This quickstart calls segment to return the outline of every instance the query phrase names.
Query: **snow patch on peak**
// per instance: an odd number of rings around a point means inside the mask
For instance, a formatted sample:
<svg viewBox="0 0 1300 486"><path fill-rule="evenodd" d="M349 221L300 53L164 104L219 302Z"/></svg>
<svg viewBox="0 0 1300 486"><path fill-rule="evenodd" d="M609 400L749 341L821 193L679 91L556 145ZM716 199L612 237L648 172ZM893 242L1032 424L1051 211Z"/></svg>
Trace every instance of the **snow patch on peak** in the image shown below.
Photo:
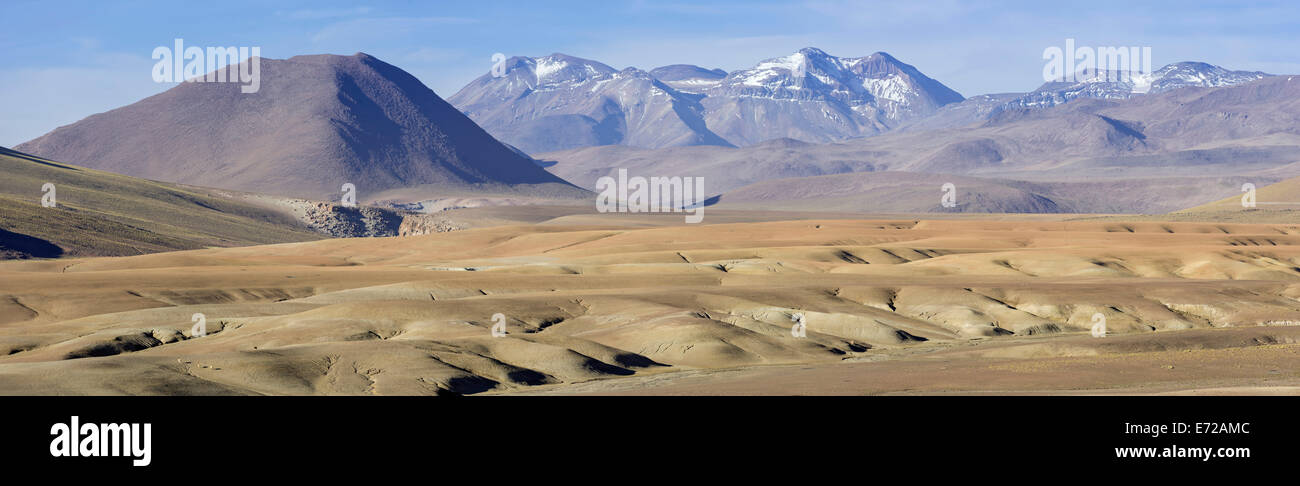
<svg viewBox="0 0 1300 486"><path fill-rule="evenodd" d="M769 72L778 69L794 72L802 66L806 65L807 57L800 53L796 53L787 56L765 60L757 64L752 70L757 71Z"/></svg>
<svg viewBox="0 0 1300 486"><path fill-rule="evenodd" d="M1132 87L1130 92L1134 94L1145 94L1150 92L1154 82L1157 78L1155 73L1141 73L1131 78Z"/></svg>
<svg viewBox="0 0 1300 486"><path fill-rule="evenodd" d="M902 103L906 102L915 92L909 83L899 75L891 75L883 78L867 78L862 80L862 86L876 98Z"/></svg>
<svg viewBox="0 0 1300 486"><path fill-rule="evenodd" d="M534 69L534 73L540 83L551 75L564 69L569 66L568 62L550 57L545 57L537 60ZM590 66L587 67L590 71Z"/></svg>

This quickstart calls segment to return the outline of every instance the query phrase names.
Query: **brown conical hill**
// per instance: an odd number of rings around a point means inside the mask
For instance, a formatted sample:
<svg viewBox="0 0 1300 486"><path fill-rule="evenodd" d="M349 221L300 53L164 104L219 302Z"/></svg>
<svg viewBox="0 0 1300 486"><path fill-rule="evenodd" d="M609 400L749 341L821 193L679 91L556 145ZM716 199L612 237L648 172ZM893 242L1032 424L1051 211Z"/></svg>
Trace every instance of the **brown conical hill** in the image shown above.
<svg viewBox="0 0 1300 486"><path fill-rule="evenodd" d="M286 60L260 59L260 88L256 93L242 94L239 83L188 82L128 106L94 115L18 146L19 150L57 160L70 160L97 169L156 180L310 198L337 199L343 183L355 183L360 201L371 200L384 191L419 188L433 198L441 192L486 192L578 198L585 192L546 172L532 160L501 144L410 74L369 55L359 53L351 56L327 55L296 56Z"/></svg>

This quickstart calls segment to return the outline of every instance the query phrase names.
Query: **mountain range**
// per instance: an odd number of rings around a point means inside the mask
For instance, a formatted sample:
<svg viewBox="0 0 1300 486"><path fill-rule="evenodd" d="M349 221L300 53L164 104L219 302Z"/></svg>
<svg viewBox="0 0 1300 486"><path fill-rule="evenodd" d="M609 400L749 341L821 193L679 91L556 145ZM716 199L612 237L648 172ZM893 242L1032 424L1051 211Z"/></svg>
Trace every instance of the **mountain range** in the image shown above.
<svg viewBox="0 0 1300 486"><path fill-rule="evenodd" d="M786 56L763 60L750 68L731 72L684 64L664 66L645 71L634 67L618 70L600 62L557 53L539 58L515 57L508 60L501 75L489 73L475 79L447 100L498 138L531 154L594 146L613 145L646 148L705 145L743 147L785 138L816 144L876 135L896 130L949 128L978 123L1006 110L1053 107L1076 99L1124 99L1190 87L1228 87L1269 76L1260 72L1234 71L1201 62L1179 62L1148 73L1099 72L1076 82L1048 82L1032 92L979 95L967 98L887 53L878 52L865 57L837 57L810 46Z"/></svg>
<svg viewBox="0 0 1300 486"><path fill-rule="evenodd" d="M596 179L620 167L639 174L679 174L705 177L707 193L722 194L721 203L764 200L776 207L796 193L803 199L823 197L827 182L826 176L854 173L862 199L879 196L861 173L908 173L928 176L898 179L924 196L923 204L860 204L836 202L833 207L901 211L929 211L939 202L935 191L942 174L980 177L985 182L1023 189L1056 202L1048 205L1027 197L1023 205L984 204L983 210L1038 212L1051 206L1062 212L1165 212L1229 196L1248 181L1262 186L1300 173L1300 76L1270 76L1235 86L1175 89L1121 100L1082 98L1050 107L1004 108L973 124L951 128L895 131L877 136L824 144L778 139L746 147L679 147L652 149L617 146L588 147L539 155L554 173L577 184L590 187ZM1091 184L1047 189L1020 184L1027 181ZM778 180L779 184L756 192L745 187ZM820 207L812 201L802 201L798 207ZM785 196L774 193L772 187L786 187Z"/></svg>
<svg viewBox="0 0 1300 486"><path fill-rule="evenodd" d="M1157 94L1190 87L1211 88L1234 86L1267 77L1266 72L1236 71L1202 62L1180 62L1167 65L1150 73L1137 73L1110 71L1100 71L1074 82L1049 81L1030 93L1009 93L974 96L961 102L944 106L931 115L906 126L901 129L927 129L956 127L976 123L994 116L1001 111L1028 108L1048 108L1082 98L1095 99L1124 100L1148 94Z"/></svg>
<svg viewBox="0 0 1300 486"><path fill-rule="evenodd" d="M336 202L344 182L357 186L358 200L418 212L489 204L588 204L595 179L623 167L641 175L674 174L706 177L706 191L728 206L774 204L809 209L936 211L932 197L862 199L853 192L880 194L879 187L903 187L925 196L939 177L965 181L964 189L988 189L957 211L1158 212L1178 209L1229 196L1243 181L1264 184L1300 175L1300 85L1294 77L1228 70L1203 63L1178 63L1134 79L1089 78L1077 83L1048 83L1033 92L982 95L966 98L885 53L843 59L809 47L732 73L689 65L622 69L562 54L507 59L502 70L479 77L449 99L460 111L406 72L366 54L297 56L286 60L263 59L261 91L243 95L233 83L183 83L159 95L64 126L16 148L36 156L156 181ZM824 177L858 173L833 184ZM1097 197L1105 186L1124 194ZM822 187L837 187L834 202ZM547 146L567 149L539 154Z"/></svg>
<svg viewBox="0 0 1300 486"><path fill-rule="evenodd" d="M804 48L790 55L764 60L751 68L730 73L691 65L670 65L646 71L636 68L617 70L602 63L557 53L539 58L515 57L507 60L503 75L484 74L447 99L496 137L529 153L535 153L598 145L622 145L647 148L696 145L745 146L776 138L791 138L814 142L826 142L881 133L905 121L930 114L940 106L963 101L961 95L884 52L857 58L839 58L814 48Z"/></svg>

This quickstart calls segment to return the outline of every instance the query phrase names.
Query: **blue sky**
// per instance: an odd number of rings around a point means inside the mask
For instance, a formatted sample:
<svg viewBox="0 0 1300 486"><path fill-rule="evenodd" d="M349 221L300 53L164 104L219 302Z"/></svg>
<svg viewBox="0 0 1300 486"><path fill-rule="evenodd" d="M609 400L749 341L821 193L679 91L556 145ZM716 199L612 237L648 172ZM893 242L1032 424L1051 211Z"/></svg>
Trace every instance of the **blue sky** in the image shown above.
<svg viewBox="0 0 1300 486"><path fill-rule="evenodd" d="M1065 8L1056 2L866 1L828 0L769 2L759 0L698 2L651 1L403 2L147 2L72 2L3 0L0 11L6 27L0 31L0 108L0 145L12 146L89 115L134 102L173 86L151 81L152 50L183 37L187 46L261 46L263 57L284 58L301 54L366 52L409 71L445 98L491 67L492 53L535 56L559 52L601 61L618 68L685 63L734 70L811 45L845 58L884 50L967 96L985 93L1032 90L1042 82L1043 50L1072 38L1084 46L1151 46L1155 67L1188 59L1232 68L1284 74L1300 74L1300 3L1293 0L1256 2L1168 2L1092 1Z"/></svg>

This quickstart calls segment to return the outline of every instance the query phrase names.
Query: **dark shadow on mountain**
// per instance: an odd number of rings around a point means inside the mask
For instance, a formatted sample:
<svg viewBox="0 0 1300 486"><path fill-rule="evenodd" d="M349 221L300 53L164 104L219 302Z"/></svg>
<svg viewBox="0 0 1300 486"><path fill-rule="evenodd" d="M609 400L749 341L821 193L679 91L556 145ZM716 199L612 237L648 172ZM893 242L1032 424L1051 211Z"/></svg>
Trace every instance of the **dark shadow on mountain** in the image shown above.
<svg viewBox="0 0 1300 486"><path fill-rule="evenodd" d="M62 165L44 160L22 152L3 147L0 147L0 155L5 155L56 168L67 170L79 171L80 169L76 167Z"/></svg>
<svg viewBox="0 0 1300 486"><path fill-rule="evenodd" d="M716 205L722 199L722 194L720 194L705 199L705 200L699 203L691 204L686 204L682 206L682 209L687 211L698 208L703 206L704 207Z"/></svg>

